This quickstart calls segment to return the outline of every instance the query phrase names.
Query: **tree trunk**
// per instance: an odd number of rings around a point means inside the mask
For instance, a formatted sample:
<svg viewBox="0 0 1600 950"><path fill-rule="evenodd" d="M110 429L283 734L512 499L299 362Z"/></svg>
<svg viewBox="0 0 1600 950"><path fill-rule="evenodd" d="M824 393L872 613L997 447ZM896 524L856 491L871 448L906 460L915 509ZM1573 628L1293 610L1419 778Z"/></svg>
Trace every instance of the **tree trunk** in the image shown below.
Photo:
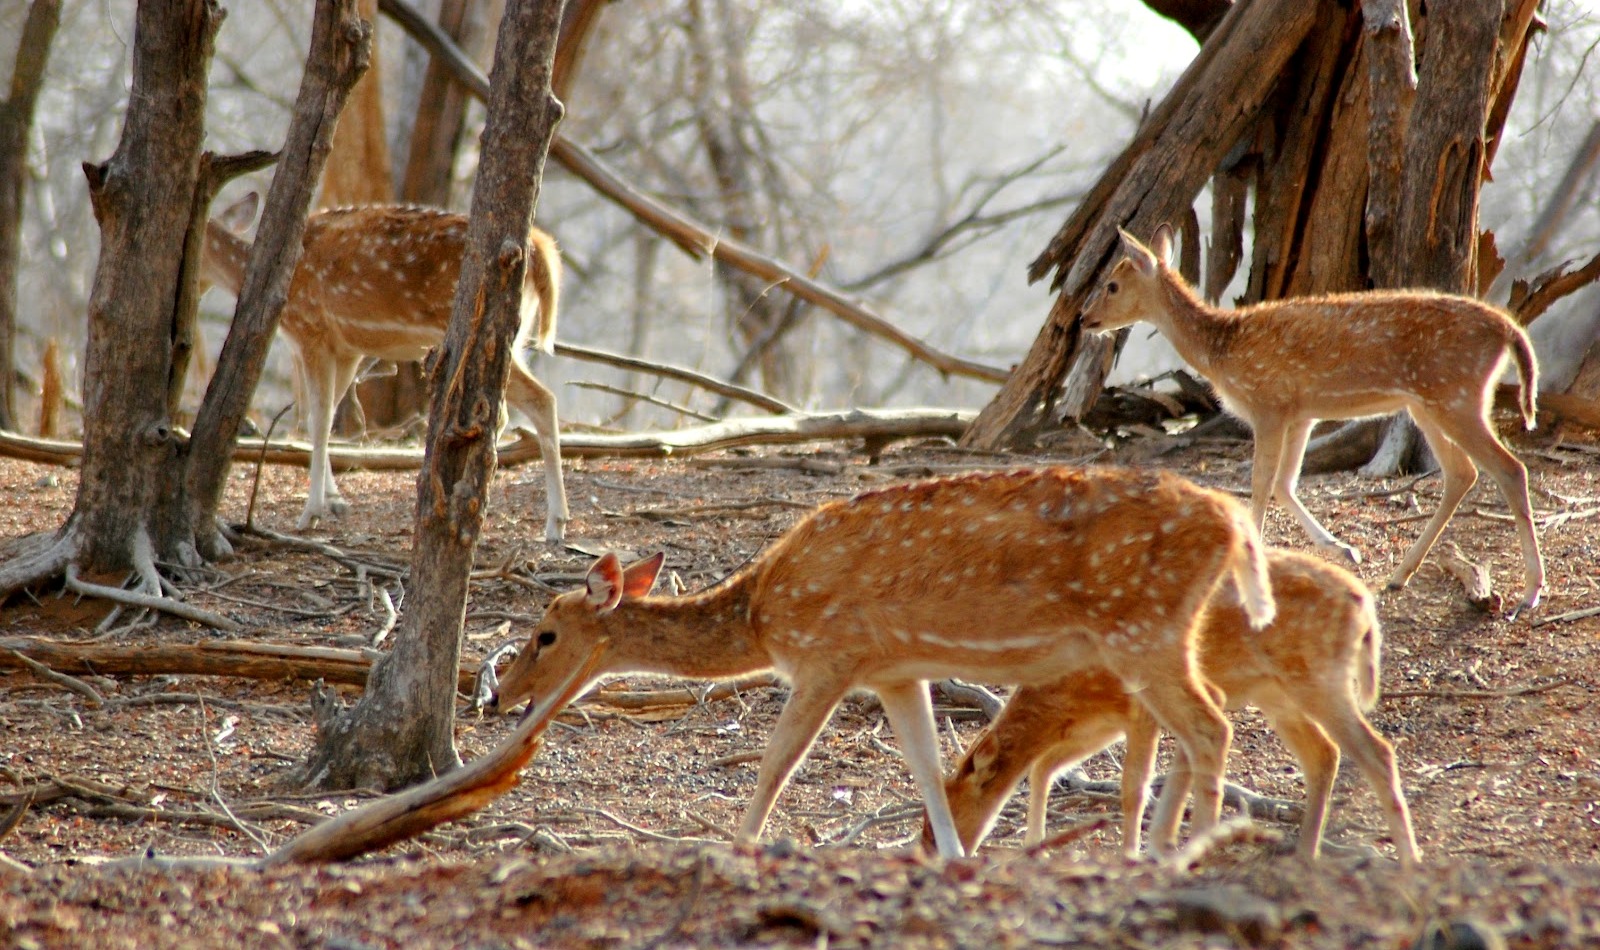
<svg viewBox="0 0 1600 950"><path fill-rule="evenodd" d="M420 479L411 577L414 585L391 653L376 665L361 702L326 726L306 768L309 784L324 788L375 786L391 789L425 780L459 765L453 734L457 669L470 568L496 461L494 439L498 409L517 329L529 231L546 155L562 110L549 87L562 0L511 0L500 26L467 245L449 328L435 367L427 452Z"/></svg>
<svg viewBox="0 0 1600 950"><path fill-rule="evenodd" d="M147 592L160 593L154 559L192 560L192 552L170 551L156 529L181 501L183 448L169 419L167 401L180 274L199 172L208 71L223 12L213 0L142 0L137 9L132 83L122 140L108 163L84 167L103 241L90 299L84 382L84 461L75 509L68 522L76 531L78 565L93 574L138 570Z"/></svg>
<svg viewBox="0 0 1600 950"><path fill-rule="evenodd" d="M372 25L358 16L354 0L317 0L310 48L295 109L264 209L231 326L194 425L187 483L187 530L206 556L221 556L228 548L217 528L217 515L231 459L231 447L254 392L301 253L304 228L313 194L331 150L338 117L353 86L368 67Z"/></svg>
<svg viewBox="0 0 1600 950"><path fill-rule="evenodd" d="M0 102L0 429L18 430L14 398L15 364L16 295L21 237L20 233L30 131L47 58L59 22L60 0L34 0L22 28L8 98Z"/></svg>

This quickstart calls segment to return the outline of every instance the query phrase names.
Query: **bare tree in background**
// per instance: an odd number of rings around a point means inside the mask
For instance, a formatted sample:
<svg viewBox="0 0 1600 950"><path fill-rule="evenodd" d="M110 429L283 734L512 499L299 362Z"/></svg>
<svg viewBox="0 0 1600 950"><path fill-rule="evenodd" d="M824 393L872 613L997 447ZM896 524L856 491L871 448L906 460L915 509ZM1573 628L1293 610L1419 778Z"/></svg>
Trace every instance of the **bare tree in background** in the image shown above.
<svg viewBox="0 0 1600 950"><path fill-rule="evenodd" d="M7 99L0 100L0 429L17 430L14 399L17 287L24 188L28 172L27 155L36 104L50 50L59 22L61 0L33 0L17 37L18 47Z"/></svg>

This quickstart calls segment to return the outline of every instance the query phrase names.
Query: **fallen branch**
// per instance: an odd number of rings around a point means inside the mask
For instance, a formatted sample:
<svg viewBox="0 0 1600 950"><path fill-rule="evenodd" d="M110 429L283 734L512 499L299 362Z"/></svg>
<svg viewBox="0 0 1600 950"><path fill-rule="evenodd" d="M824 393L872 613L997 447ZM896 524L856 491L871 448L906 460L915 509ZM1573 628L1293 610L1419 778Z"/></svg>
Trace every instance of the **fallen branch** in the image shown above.
<svg viewBox="0 0 1600 950"><path fill-rule="evenodd" d="M853 439L898 439L959 436L976 415L968 410L927 408L875 410L858 409L769 417L727 419L717 423L664 432L615 434L563 433L562 452L563 458L609 458L686 456L750 445L780 445ZM330 444L328 457L335 471L358 469L373 471L414 471L422 466L422 448L369 448ZM39 439L0 430L0 456L77 468L83 451L79 442ZM310 445L292 440L267 444L257 439L244 439L233 448L238 461L255 461L258 457L270 463L309 467ZM501 468L535 461L540 457L536 440L525 435L500 447L497 463Z"/></svg>
<svg viewBox="0 0 1600 950"><path fill-rule="evenodd" d="M1436 561L1444 571L1457 579L1463 586L1468 602L1477 609L1492 615L1498 615L1504 607L1504 597L1492 590L1492 580L1486 566L1466 560L1456 544L1452 543L1449 550L1439 552Z"/></svg>
<svg viewBox="0 0 1600 950"><path fill-rule="evenodd" d="M414 836L450 820L475 812L516 785L519 772L539 748L543 733L557 712L586 686L604 651L602 645L547 698L530 709L514 732L491 751L460 768L400 794L384 797L311 828L261 860L262 867L293 863L321 863L348 859Z"/></svg>
<svg viewBox="0 0 1600 950"><path fill-rule="evenodd" d="M14 656L36 675L45 680L56 684L85 697L91 707L99 707L104 705L104 698L92 687L73 677L60 673L37 661L12 649L9 655Z"/></svg>
<svg viewBox="0 0 1600 950"><path fill-rule="evenodd" d="M1552 623L1559 623L1588 618L1592 616L1600 615L1600 606L1596 606L1572 611L1539 619L1530 624L1531 627L1537 627Z"/></svg>
<svg viewBox="0 0 1600 950"><path fill-rule="evenodd" d="M690 369L572 344L556 343L555 355L578 359L646 373L687 383L732 400L749 404L776 414L794 414L803 411L774 397L749 388L714 378Z"/></svg>
<svg viewBox="0 0 1600 950"><path fill-rule="evenodd" d="M1429 689L1401 690L1382 690L1383 699L1410 698L1492 699L1514 698L1548 692L1558 688L1572 684L1573 680L1567 677L1562 677L1548 683L1505 690L1451 690Z"/></svg>

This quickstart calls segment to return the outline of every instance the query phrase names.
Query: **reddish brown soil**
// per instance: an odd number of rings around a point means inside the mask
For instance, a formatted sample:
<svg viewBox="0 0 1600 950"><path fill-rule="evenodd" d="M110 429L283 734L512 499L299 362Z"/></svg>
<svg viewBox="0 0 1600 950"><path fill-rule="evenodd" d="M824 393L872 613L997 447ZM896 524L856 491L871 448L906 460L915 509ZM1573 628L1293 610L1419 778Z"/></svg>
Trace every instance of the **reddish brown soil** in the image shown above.
<svg viewBox="0 0 1600 950"><path fill-rule="evenodd" d="M1600 603L1600 458L1590 449L1529 440L1518 446L1531 469L1551 582L1544 606L1531 618L1490 617L1466 603L1459 583L1428 563L1407 590L1379 597L1388 646L1376 726L1394 742L1427 867L1412 879L1401 877L1370 790L1347 768L1337 784L1327 857L1312 868L1282 850L1294 827L1258 822L1258 834L1211 852L1189 874L1119 857L1115 826L1038 852L1018 852L1023 803L1014 801L980 855L952 863L913 852L921 815L884 720L870 700L847 701L780 802L760 848L725 844L754 782L755 761L784 697L780 687L756 687L730 699L628 712L591 700L551 732L517 789L477 815L348 866L270 870L167 868L140 856L257 855L369 795L306 795L291 780L312 739L307 683L204 677L87 678L105 705L21 671L0 674L0 795L56 779L81 791L32 805L0 847L32 872L0 867L0 944L11 946L638 946L779 945L1409 946L1427 927L1474 919L1521 947L1600 943L1600 723L1593 704L1600 675L1600 618L1552 619ZM499 474L468 611L466 652L477 656L527 629L547 598L525 580L570 586L598 551L666 549L669 567L692 589L720 578L818 502L893 480L959 467L1020 465L1049 459L975 456L922 444L888 452L878 464L844 450L740 454L683 462L579 462L568 465L574 519L566 548L541 545L542 479L532 467ZM254 639L305 646L360 646L386 623L382 605L348 568L322 556L256 544L185 590L189 600L245 623ZM1344 475L1307 478L1303 498L1335 532L1367 555L1358 573L1377 585L1396 562L1438 494L1438 480L1382 482ZM405 564L412 530L414 476L357 472L340 480L356 511L316 534L360 560ZM74 502L74 472L0 460L0 537L59 527ZM1446 535L1511 597L1521 592L1521 556L1494 488L1478 488ZM1299 771L1257 715L1240 715L1230 779L1268 797L1299 800ZM0 611L0 635L91 640L107 605L47 591ZM1242 488L1247 446L1213 443L1160 459L1205 484ZM303 471L266 470L257 518L288 532L304 497ZM154 626L112 634L115 643L199 643L219 634L167 617ZM508 733L514 720L471 715L458 722L462 756L477 756ZM1057 793L1055 827L1116 812L1107 797ZM1269 538L1303 547L1303 534L1275 511ZM253 472L239 469L228 516L241 517ZM1094 778L1115 777L1116 749L1088 763ZM944 735L969 744L980 725L961 718ZM675 685L635 678L634 691Z"/></svg>

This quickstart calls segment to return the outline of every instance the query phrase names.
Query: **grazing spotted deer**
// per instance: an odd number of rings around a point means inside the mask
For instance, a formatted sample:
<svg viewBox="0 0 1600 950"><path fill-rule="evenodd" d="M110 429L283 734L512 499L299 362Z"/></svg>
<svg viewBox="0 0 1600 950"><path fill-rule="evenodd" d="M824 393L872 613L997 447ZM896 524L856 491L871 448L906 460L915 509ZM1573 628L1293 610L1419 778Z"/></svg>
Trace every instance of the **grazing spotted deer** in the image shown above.
<svg viewBox="0 0 1600 950"><path fill-rule="evenodd" d="M1306 800L1298 849L1308 859L1318 857L1341 748L1350 755L1379 798L1402 864L1411 867L1420 860L1392 749L1361 714L1377 701L1381 635L1370 592L1353 574L1309 555L1272 549L1268 554L1269 575L1277 611L1272 624L1254 631L1233 587L1220 588L1206 614L1196 640L1201 676L1224 694L1227 709L1256 704L1300 763L1305 776ZM967 751L944 787L961 843L971 851L983 840L1024 772L1029 778L1027 844L1043 841L1049 791L1055 775L1127 735L1122 787L1125 850L1137 854L1150 774L1158 737L1155 724L1110 670L1089 668L1052 683L1019 687L994 723ZM1181 764L1164 790L1150 834L1157 851L1174 846L1185 786Z"/></svg>
<svg viewBox="0 0 1600 950"><path fill-rule="evenodd" d="M291 342L306 386L312 450L309 493L297 526L304 530L320 519L344 514L349 508L336 485L327 453L334 410L352 383L364 356L399 361L418 360L443 340L450 316L467 232L466 216L429 208L403 205L375 205L332 209L313 213L306 225L301 259L293 276L278 327ZM547 488L546 539L561 540L568 515L560 462L559 432L554 394L530 374L521 352L530 343L547 353L553 350L562 262L553 238L536 228L531 230L519 330L514 342L505 398L532 420L545 469ZM249 245L237 232L254 217L256 197L253 193L207 225L202 268L202 286L220 286L237 296L242 288Z"/></svg>
<svg viewBox="0 0 1600 950"><path fill-rule="evenodd" d="M1144 320L1155 324L1183 357L1212 383L1225 406L1251 426L1255 436L1251 507L1259 530L1273 494L1288 507L1318 547L1360 562L1358 551L1340 542L1305 509L1295 494L1309 434L1317 420L1358 418L1407 409L1427 439L1444 473L1440 507L1389 579L1389 587L1403 587L1417 569L1483 467L1494 478L1515 519L1525 563L1525 595L1518 610L1535 608L1542 594L1544 573L1529 500L1525 467L1498 439L1489 418L1494 386L1510 356L1521 380L1521 412L1528 429L1535 425L1537 366L1527 334L1504 312L1473 298L1427 291L1375 291L1289 299L1259 304L1231 312L1207 306L1171 265L1172 231L1163 225L1149 249L1123 231L1123 255L1081 315L1083 329L1105 333Z"/></svg>
<svg viewBox="0 0 1600 950"><path fill-rule="evenodd" d="M556 597L500 685L496 704L504 710L546 694L573 669L600 652L599 674L633 672L720 679L776 668L793 686L762 759L754 794L739 831L742 840L757 839L781 790L847 691L864 686L878 694L931 816L939 853L959 856L961 847L948 814L927 681L957 674L1003 683L1046 683L1085 666L1112 668L1183 747L1198 774L1196 826L1217 821L1230 725L1197 679L1192 645L1198 611L1226 575L1238 582L1252 623L1265 624L1274 612L1262 546L1242 504L1169 474L1108 470L1043 469L942 479L890 487L820 507L733 575L706 591L683 597L647 597L662 564L660 555L626 567L610 554L591 567L584 588Z"/></svg>

